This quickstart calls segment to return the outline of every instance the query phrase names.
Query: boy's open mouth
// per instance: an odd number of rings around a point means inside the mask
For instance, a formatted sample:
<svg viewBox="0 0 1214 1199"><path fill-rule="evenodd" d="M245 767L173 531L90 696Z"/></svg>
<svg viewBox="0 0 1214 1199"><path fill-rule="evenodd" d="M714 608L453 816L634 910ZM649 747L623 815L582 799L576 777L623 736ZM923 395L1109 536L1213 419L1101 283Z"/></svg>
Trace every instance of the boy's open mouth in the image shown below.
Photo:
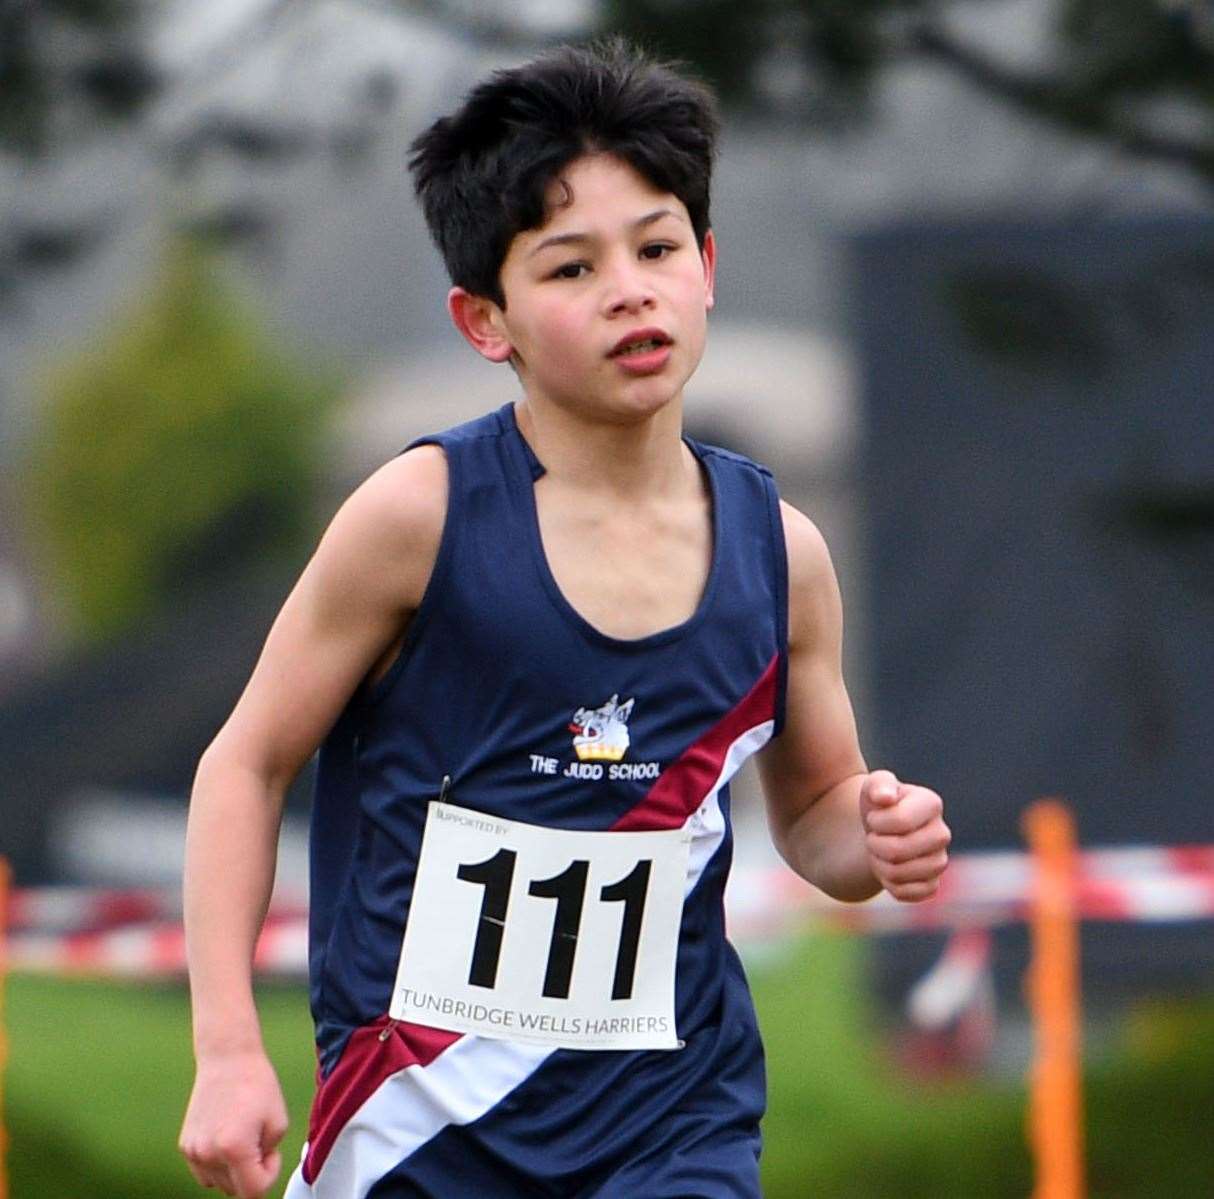
<svg viewBox="0 0 1214 1199"><path fill-rule="evenodd" d="M671 339L661 331L653 330L643 330L628 336L617 343L610 353L609 357L617 357L644 354L671 344Z"/></svg>

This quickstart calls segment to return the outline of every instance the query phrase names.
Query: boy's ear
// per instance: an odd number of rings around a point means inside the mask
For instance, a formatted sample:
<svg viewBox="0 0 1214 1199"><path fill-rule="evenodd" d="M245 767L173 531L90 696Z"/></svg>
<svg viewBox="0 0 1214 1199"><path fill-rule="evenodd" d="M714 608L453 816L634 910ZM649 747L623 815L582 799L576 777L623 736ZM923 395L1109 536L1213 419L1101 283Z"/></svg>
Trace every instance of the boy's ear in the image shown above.
<svg viewBox="0 0 1214 1199"><path fill-rule="evenodd" d="M500 363L508 361L514 350L501 325L499 307L488 297L478 296L458 286L452 287L448 295L447 305L452 320L458 330L474 349L491 362Z"/></svg>
<svg viewBox="0 0 1214 1199"><path fill-rule="evenodd" d="M714 306L715 298L714 290L715 282L716 246L714 232L710 229L706 231L701 253L705 273L706 287L706 308L710 309Z"/></svg>

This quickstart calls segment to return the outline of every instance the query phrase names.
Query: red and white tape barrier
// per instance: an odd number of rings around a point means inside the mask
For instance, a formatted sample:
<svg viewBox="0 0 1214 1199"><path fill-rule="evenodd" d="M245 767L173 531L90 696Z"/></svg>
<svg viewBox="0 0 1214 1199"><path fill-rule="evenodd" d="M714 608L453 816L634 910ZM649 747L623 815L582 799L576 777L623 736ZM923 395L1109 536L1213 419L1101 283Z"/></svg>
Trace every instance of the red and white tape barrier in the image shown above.
<svg viewBox="0 0 1214 1199"><path fill-rule="evenodd" d="M63 936L114 930L129 925L173 922L181 923L182 897L178 888L116 889L58 886L14 889L9 898L9 929L11 934L34 933ZM276 889L272 905L273 914L280 917L307 917L307 894L280 887Z"/></svg>
<svg viewBox="0 0 1214 1199"><path fill-rule="evenodd" d="M922 904L900 904L886 894L859 905L841 904L826 897L785 869L734 870L726 902L731 937L744 944L793 932L814 921L861 932L895 932L982 928L1025 920L1029 910L1034 869L1029 855L1013 851L954 854L937 896ZM165 891L98 891L79 888L18 889L11 894L8 968L23 971L144 977L180 973L186 968L179 895ZM1214 844L1171 848L1124 847L1089 850L1078 855L1075 908L1084 919L1142 922L1184 921L1214 918ZM301 896L278 894L254 955L258 971L301 976L307 969L307 908ZM962 956L956 968L973 971L977 956Z"/></svg>
<svg viewBox="0 0 1214 1199"><path fill-rule="evenodd" d="M864 904L850 905L833 901L786 870L750 875L740 873L731 878L728 902L734 935L777 935L813 916L861 932L895 932L993 926L1026 920L1032 896L1034 866L1029 854L1013 851L954 854L935 898L920 904L902 904L885 893ZM1176 847L1112 847L1081 852L1078 856L1075 896L1077 914L1084 919L1138 922L1184 921L1214 918L1214 845Z"/></svg>
<svg viewBox="0 0 1214 1199"><path fill-rule="evenodd" d="M9 969L21 971L73 975L141 978L183 974L185 967L185 935L180 922L148 925L130 925L113 929L63 935L29 932L11 934L8 947ZM307 972L307 923L305 919L269 917L259 938L254 958L255 970L265 974L301 975Z"/></svg>

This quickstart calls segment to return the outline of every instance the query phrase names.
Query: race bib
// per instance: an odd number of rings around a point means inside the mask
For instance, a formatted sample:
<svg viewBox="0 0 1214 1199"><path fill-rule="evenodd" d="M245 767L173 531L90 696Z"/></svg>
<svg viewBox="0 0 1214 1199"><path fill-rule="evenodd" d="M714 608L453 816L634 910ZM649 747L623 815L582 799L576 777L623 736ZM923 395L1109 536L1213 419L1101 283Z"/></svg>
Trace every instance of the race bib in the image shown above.
<svg viewBox="0 0 1214 1199"><path fill-rule="evenodd" d="M430 802L390 1011L391 1018L487 1037L582 1049L670 1049L680 1047L674 1020L675 967L691 834L684 829L650 832L591 832L551 829L490 816L443 802Z"/></svg>

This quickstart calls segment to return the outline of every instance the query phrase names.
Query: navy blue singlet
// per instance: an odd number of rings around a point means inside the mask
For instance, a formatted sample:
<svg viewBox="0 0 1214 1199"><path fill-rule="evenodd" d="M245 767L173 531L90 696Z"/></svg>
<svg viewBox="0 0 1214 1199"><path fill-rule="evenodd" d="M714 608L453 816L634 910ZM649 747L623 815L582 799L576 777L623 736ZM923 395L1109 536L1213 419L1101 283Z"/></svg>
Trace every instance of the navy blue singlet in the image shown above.
<svg viewBox="0 0 1214 1199"><path fill-rule="evenodd" d="M534 482L544 473L508 406L430 439L445 450L449 481L448 511L433 574L398 658L380 682L357 693L322 745L313 816L310 970L320 1074L304 1157L287 1190L288 1199L527 1196L677 1199L758 1196L759 1121L766 1101L762 1050L745 976L724 931L722 897L732 853L728 782L741 763L780 730L787 654L787 571L777 495L769 472L736 454L688 441L711 485L714 543L708 582L695 614L678 626L635 640L619 640L597 631L566 602L547 566L535 513ZM675 1018L682 1049L592 1051L527 1045L388 1020L389 1007L427 811L446 777L458 806L533 825L580 830L690 829L692 838L676 961ZM613 708L628 722L614 765L591 780L565 775L574 755L574 718Z"/></svg>

